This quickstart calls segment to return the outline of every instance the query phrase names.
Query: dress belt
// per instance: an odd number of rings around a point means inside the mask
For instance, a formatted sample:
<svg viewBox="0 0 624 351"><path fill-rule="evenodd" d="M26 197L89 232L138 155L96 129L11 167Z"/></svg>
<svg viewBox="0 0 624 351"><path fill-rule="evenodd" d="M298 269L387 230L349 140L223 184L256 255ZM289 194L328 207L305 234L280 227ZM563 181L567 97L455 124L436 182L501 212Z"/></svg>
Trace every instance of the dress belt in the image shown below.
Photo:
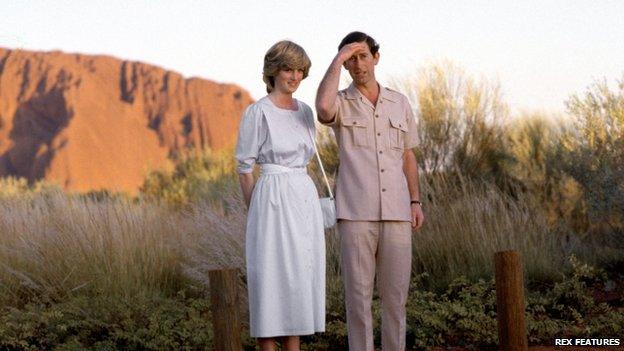
<svg viewBox="0 0 624 351"><path fill-rule="evenodd" d="M306 167L289 167L281 165L275 164L261 164L261 175L266 175L286 173L307 173Z"/></svg>

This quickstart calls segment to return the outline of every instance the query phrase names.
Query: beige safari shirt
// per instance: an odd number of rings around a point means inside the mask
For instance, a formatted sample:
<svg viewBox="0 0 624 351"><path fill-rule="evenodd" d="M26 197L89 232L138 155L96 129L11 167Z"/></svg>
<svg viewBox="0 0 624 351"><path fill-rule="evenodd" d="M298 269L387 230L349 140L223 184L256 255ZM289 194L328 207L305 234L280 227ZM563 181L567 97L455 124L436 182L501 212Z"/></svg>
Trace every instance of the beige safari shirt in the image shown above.
<svg viewBox="0 0 624 351"><path fill-rule="evenodd" d="M376 107L351 84L347 89L338 92L337 103L337 112L332 121L324 124L331 126L335 133L339 150L340 163L336 187L336 196L337 218L341 219L367 221L391 220L400 221L411 221L410 196L405 175L403 171L403 154L406 149L414 148L419 143L415 119L410 104L404 95L388 88L381 87Z"/></svg>

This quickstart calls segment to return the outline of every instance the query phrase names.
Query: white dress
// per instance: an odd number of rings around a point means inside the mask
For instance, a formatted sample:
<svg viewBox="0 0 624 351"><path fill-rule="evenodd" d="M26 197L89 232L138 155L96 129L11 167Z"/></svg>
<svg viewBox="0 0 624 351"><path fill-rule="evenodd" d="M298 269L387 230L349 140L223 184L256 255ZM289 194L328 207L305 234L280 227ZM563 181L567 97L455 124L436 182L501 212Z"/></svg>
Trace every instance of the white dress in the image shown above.
<svg viewBox="0 0 624 351"><path fill-rule="evenodd" d="M246 258L250 316L250 336L255 337L270 337L290 335L306 335L325 331L325 244L322 214L317 191L305 168L314 153L310 132L315 135L314 116L309 106L298 101L298 111L287 110L276 107L267 96L246 108L240 124L236 155L239 173L251 173L254 163L261 165L261 174L254 187L247 219L246 240Z"/></svg>

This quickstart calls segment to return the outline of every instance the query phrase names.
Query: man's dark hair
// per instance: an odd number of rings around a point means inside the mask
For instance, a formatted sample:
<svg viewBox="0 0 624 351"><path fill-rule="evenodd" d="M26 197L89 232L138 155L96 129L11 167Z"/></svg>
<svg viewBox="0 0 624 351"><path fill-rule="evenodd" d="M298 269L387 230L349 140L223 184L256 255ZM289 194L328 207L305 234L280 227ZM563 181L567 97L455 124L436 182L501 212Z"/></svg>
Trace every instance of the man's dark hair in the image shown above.
<svg viewBox="0 0 624 351"><path fill-rule="evenodd" d="M338 50L339 51L346 45L351 43L358 42L366 42L371 52L374 56L378 52L379 48L379 44L370 36L365 33L357 31L354 31L345 36L339 45Z"/></svg>

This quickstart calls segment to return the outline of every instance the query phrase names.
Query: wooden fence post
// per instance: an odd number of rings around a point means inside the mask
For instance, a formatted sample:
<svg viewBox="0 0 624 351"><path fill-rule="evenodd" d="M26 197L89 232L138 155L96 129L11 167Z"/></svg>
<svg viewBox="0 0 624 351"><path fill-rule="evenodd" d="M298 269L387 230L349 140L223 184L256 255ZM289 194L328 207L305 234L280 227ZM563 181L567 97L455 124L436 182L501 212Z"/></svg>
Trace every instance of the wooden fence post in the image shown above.
<svg viewBox="0 0 624 351"><path fill-rule="evenodd" d="M210 292L212 311L213 334L214 350L219 351L242 351L242 345L240 329L239 304L238 293L238 273L236 269L226 269L209 271Z"/></svg>
<svg viewBox="0 0 624 351"><path fill-rule="evenodd" d="M499 344L499 349L505 351L524 351L528 350L528 345L526 332L525 317L524 287L523 280L523 271L520 253L516 250L497 252L495 255L495 280L497 300L497 312Z"/></svg>

